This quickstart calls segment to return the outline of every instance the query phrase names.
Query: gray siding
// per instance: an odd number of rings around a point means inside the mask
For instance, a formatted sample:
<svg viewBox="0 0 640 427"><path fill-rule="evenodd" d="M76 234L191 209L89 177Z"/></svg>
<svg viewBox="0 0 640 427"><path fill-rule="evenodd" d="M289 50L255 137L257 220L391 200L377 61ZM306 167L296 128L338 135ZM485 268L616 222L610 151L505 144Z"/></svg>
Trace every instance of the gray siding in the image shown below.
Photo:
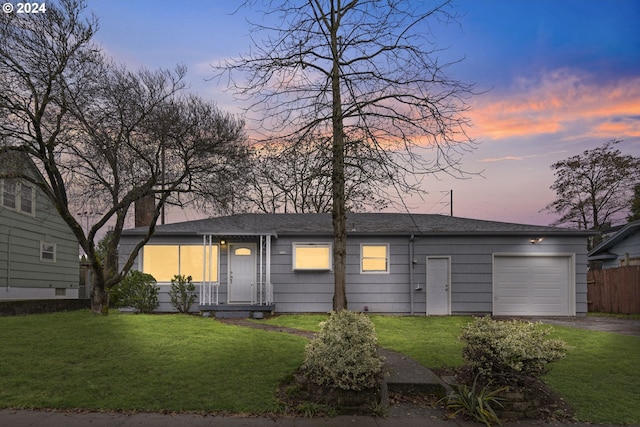
<svg viewBox="0 0 640 427"><path fill-rule="evenodd" d="M493 304L492 293L492 255L496 253L541 254L554 254L559 253L576 254L575 282L576 286L576 314L584 314L587 310L586 285L587 264L586 255L586 239L582 237L545 238L541 243L531 244L528 237L511 236L499 237L482 237L460 236L458 237L424 237L416 240L415 252L418 263L415 267L414 277L423 284L426 276L425 264L427 256L451 256L451 314L474 314L491 313ZM416 312L425 313L422 307L415 306Z"/></svg>
<svg viewBox="0 0 640 427"><path fill-rule="evenodd" d="M56 288L65 288L66 297L77 298L79 283L79 249L77 241L69 228L43 194L36 190L35 216L17 212L0 206L0 299L23 298L54 298ZM40 244L41 240L56 244L56 262L40 260Z"/></svg>
<svg viewBox="0 0 640 427"><path fill-rule="evenodd" d="M636 258L640 257L640 233L635 233L608 250L608 252L615 254L618 258L603 261L602 268L613 268L620 267L626 256L628 253L630 258Z"/></svg>
<svg viewBox="0 0 640 427"><path fill-rule="evenodd" d="M416 237L412 242L409 236L380 236L358 235L349 237L347 249L347 296L350 309L360 311L367 309L373 313L425 315L426 311L426 256L449 256L451 260L451 314L482 314L491 313L493 308L493 279L492 270L493 254L500 253L535 254L575 254L576 314L581 315L587 313L587 254L585 237L549 237L536 244L531 244L528 236L430 236ZM331 242L331 236L287 235L272 239L271 274L274 301L277 312L286 313L326 312L332 310L333 286L333 271L293 271L292 266L292 242ZM390 274L360 274L360 247L362 243L375 244L389 244ZM222 247L220 253L220 302L227 302L227 260L226 247ZM175 236L153 237L152 243L202 243L202 237L187 238ZM126 256L132 246L132 236L125 236L121 245L121 257ZM160 310L172 311L168 303L164 303ZM242 239L226 239L232 243ZM140 268L137 262L133 268Z"/></svg>

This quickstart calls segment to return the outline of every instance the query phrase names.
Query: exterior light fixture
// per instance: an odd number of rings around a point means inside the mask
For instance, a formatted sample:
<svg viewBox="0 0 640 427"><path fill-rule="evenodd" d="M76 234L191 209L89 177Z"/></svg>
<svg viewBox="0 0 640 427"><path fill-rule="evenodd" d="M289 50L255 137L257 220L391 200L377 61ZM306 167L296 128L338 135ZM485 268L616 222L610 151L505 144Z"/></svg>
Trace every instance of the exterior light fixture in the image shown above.
<svg viewBox="0 0 640 427"><path fill-rule="evenodd" d="M538 237L536 238L532 238L529 240L531 244L533 244L540 243L543 239L542 237Z"/></svg>

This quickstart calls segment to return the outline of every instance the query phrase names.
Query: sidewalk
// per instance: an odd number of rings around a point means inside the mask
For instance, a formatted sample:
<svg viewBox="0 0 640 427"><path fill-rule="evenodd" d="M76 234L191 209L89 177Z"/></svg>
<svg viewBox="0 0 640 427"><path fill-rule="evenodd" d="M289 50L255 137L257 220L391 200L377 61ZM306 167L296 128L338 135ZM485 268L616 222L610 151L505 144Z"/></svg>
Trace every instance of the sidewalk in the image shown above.
<svg viewBox="0 0 640 427"><path fill-rule="evenodd" d="M331 418L249 418L183 414L169 415L150 413L123 414L119 413L71 412L14 410L0 410L0 426L23 427L175 427L183 426L198 427L255 427L262 426L285 427L340 427L344 426L363 427L375 426L382 427L439 427L482 427L483 424L465 421L460 418L447 420L432 416L392 416L385 418L378 418L362 416L339 416ZM585 427L594 425L578 423L559 423L534 420L524 420L526 421L502 423L504 427L531 427L535 426L558 427Z"/></svg>

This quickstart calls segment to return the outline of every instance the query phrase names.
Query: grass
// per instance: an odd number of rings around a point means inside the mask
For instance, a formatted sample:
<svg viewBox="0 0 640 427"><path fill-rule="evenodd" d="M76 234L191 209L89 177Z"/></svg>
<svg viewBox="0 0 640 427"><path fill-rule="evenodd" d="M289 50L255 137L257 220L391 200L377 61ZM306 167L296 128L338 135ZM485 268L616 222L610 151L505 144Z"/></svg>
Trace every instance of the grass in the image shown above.
<svg viewBox="0 0 640 427"><path fill-rule="evenodd" d="M552 370L544 377L546 382L569 402L576 410L576 417L580 420L598 423L633 424L640 424L640 371L638 367L640 360L640 338L605 332L590 331L567 327L554 326L554 336L562 339L574 347L563 361L553 364Z"/></svg>
<svg viewBox="0 0 640 427"><path fill-rule="evenodd" d="M604 332L591 331L568 327L553 326L553 335L566 341L573 349L564 360L553 364L550 371L543 379L576 409L576 418L581 421L596 423L631 424L640 424L640 406L637 401L640 394L640 371L637 366L640 361L640 338ZM376 327L380 345L412 357L427 367L436 368L447 366L456 367L462 365L461 351L463 344L458 339L461 327L472 319L468 317L397 317L372 315L372 319ZM319 329L318 323L327 317L318 315L292 315L276 317L267 321L273 324L315 331Z"/></svg>
<svg viewBox="0 0 640 427"><path fill-rule="evenodd" d="M85 311L0 318L0 407L105 410L264 413L276 408L274 396L280 381L288 376L301 364L306 340L297 336L226 325L209 318L180 315L126 315L113 313L107 317L96 317ZM574 347L565 360L555 363L545 380L575 408L579 420L597 423L640 424L640 408L636 400L640 393L640 372L637 368L640 352L640 338L555 326L553 333ZM458 339L461 327L471 320L467 317L396 317L372 315L381 345L408 355L428 367L460 366L462 344ZM326 315L286 315L261 322L316 331Z"/></svg>
<svg viewBox="0 0 640 427"><path fill-rule="evenodd" d="M206 318L191 316L125 315L114 313L106 317L93 316L88 311L0 318L0 407L114 410L236 412L263 413L274 407L274 392L282 379L291 374L302 362L305 339L289 335L230 326Z"/></svg>

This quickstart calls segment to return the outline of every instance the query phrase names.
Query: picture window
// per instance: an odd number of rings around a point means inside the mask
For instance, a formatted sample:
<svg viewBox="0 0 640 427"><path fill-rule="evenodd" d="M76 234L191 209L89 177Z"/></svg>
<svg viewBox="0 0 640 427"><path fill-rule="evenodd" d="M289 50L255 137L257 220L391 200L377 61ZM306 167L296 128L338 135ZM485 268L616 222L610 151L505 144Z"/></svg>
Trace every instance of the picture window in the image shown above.
<svg viewBox="0 0 640 427"><path fill-rule="evenodd" d="M331 270L332 266L332 245L329 243L293 243L293 261L292 259L293 270Z"/></svg>

